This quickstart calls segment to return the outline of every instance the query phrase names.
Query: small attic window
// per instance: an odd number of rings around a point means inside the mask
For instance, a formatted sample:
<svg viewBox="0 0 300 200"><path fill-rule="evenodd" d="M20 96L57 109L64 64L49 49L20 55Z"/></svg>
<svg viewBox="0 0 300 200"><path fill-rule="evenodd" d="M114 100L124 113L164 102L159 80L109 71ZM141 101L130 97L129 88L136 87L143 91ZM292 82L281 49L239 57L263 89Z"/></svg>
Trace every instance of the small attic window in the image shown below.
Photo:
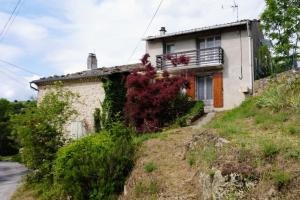
<svg viewBox="0 0 300 200"><path fill-rule="evenodd" d="M167 44L166 47L166 53L175 53L175 44Z"/></svg>

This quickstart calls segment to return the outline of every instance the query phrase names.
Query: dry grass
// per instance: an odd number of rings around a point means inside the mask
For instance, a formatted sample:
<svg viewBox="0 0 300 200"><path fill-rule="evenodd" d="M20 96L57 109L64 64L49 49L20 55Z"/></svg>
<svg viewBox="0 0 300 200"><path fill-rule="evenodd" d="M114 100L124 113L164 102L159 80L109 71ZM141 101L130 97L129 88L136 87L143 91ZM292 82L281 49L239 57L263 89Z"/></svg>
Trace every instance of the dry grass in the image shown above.
<svg viewBox="0 0 300 200"><path fill-rule="evenodd" d="M195 179L195 175L197 170L189 165L185 158L186 148L186 143L191 140L193 134L198 131L191 128L181 128L167 131L163 133L165 136L161 138L150 139L144 142L140 149L139 156L134 169L126 184L127 196L121 196L120 199L174 199L178 198L189 199L201 199L200 192L198 183ZM145 165L152 162L155 163L156 169L150 173L145 170Z"/></svg>
<svg viewBox="0 0 300 200"><path fill-rule="evenodd" d="M37 200L37 199L34 194L34 191L24 185L21 185L14 194L12 198L10 199L13 200Z"/></svg>

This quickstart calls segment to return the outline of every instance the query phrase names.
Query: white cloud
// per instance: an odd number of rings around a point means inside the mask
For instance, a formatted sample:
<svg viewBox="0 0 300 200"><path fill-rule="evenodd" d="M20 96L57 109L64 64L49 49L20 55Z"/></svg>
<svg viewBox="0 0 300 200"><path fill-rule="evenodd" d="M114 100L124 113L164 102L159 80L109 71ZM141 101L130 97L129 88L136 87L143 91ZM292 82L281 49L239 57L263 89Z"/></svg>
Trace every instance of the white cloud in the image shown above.
<svg viewBox="0 0 300 200"><path fill-rule="evenodd" d="M57 74L74 72L86 69L86 60L89 52L96 52L99 66L109 66L126 64L131 53L153 14L160 0L103 0L99 1L95 0L73 0L72 2L68 0L55 0L49 1L35 0L36 2L45 4L45 8L51 10L52 16L33 14L16 18L15 22L8 33L8 39L13 40L15 44L0 45L0 51L10 60L16 59L21 56L26 56L45 65L39 67L50 66L57 70L52 74ZM161 26L166 26L168 32L177 31L228 22L236 20L236 16L231 8L232 0L175 0L169 1L165 0L162 5L160 10L155 18L149 31L146 35L156 35ZM264 6L264 0L241 1L237 1L239 7L240 19L250 19L258 17ZM9 92L6 86L0 86L0 97L5 91L5 96L10 97L18 98L19 92L25 95L26 92L21 92L15 83L10 82ZM135 55L130 61L132 63L137 62L144 52L146 47L142 41ZM7 18L7 14L0 13L0 26ZM19 79L26 80L20 76Z"/></svg>
<svg viewBox="0 0 300 200"><path fill-rule="evenodd" d="M22 54L22 49L18 47L10 45L2 44L0 44L0 54L2 59L10 60L15 59L21 56Z"/></svg>
<svg viewBox="0 0 300 200"><path fill-rule="evenodd" d="M11 100L26 100L30 98L30 97L34 97L36 96L36 92L32 91L34 90L29 87L29 81L40 77L34 76L36 77L21 77L14 73L10 71L4 70L1 67L0 74L0 98L5 98Z"/></svg>
<svg viewBox="0 0 300 200"><path fill-rule="evenodd" d="M16 39L19 43L28 43L40 41L43 39L47 38L47 28L43 26L48 25L46 24L39 24L28 18L22 17L17 17L14 21L13 25L8 26L9 28L6 33L4 38L8 37ZM5 24L9 17L10 16L6 13L0 12L0 25Z"/></svg>

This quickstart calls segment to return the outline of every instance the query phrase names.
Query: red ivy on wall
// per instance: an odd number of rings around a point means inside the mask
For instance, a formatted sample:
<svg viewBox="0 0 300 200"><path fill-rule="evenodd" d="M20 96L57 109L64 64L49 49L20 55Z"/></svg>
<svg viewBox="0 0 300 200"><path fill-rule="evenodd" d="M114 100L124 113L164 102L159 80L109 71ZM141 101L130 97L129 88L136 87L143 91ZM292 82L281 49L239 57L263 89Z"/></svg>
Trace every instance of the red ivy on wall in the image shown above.
<svg viewBox="0 0 300 200"><path fill-rule="evenodd" d="M188 87L188 83L186 79L182 76L172 76L165 70L162 74L158 74L155 68L151 64L148 60L150 54L145 54L141 60L142 62L141 67L132 71L130 75L129 74L126 81L127 95L127 99L126 103L125 108L126 117L130 124L134 126L138 132L146 132L159 131L163 125L162 123L167 121L166 117L169 115L167 114L171 108L169 103L178 96L182 88Z"/></svg>

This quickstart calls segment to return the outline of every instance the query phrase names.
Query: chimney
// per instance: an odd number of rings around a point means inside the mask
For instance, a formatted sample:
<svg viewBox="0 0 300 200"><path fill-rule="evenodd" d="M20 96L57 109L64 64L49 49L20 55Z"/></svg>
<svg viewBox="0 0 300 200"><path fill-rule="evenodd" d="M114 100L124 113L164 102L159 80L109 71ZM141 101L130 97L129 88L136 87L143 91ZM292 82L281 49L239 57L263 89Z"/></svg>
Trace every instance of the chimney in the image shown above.
<svg viewBox="0 0 300 200"><path fill-rule="evenodd" d="M93 53L89 53L87 60L87 69L96 69L97 67L97 59L95 54Z"/></svg>
<svg viewBox="0 0 300 200"><path fill-rule="evenodd" d="M164 27L160 27L162 28L159 30L160 32L161 37L163 34L164 36L166 32L166 28Z"/></svg>

